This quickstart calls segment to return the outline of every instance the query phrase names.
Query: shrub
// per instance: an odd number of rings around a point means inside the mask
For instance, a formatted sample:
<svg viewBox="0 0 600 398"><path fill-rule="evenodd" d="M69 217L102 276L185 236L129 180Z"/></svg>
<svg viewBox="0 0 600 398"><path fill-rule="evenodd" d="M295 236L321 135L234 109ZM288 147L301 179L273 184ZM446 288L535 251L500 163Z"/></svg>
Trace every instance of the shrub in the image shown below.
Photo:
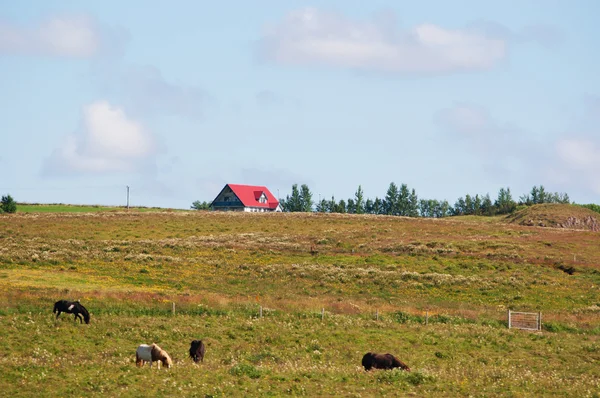
<svg viewBox="0 0 600 398"><path fill-rule="evenodd" d="M252 379L260 378L261 375L259 370L252 365L248 364L238 364L229 369L229 373L236 376L241 376L245 375Z"/></svg>
<svg viewBox="0 0 600 398"><path fill-rule="evenodd" d="M11 213L15 213L17 210L16 202L14 200L10 195L5 195L7 196L2 196L0 207L0 212Z"/></svg>
<svg viewBox="0 0 600 398"><path fill-rule="evenodd" d="M414 315L400 311L398 311L392 315L395 320L399 323L423 323L423 319L421 316L415 315Z"/></svg>

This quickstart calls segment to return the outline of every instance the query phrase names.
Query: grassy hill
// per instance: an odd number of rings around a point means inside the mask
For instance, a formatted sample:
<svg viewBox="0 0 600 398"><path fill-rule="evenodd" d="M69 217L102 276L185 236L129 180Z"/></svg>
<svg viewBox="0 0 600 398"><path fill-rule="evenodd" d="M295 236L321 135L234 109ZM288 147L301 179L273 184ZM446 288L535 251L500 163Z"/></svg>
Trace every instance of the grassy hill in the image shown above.
<svg viewBox="0 0 600 398"><path fill-rule="evenodd" d="M600 224L598 221L600 214L584 207L576 205L562 204L539 204L541 205L529 206L508 216L507 220L511 223L522 225L561 228L590 230L593 231L600 231Z"/></svg>
<svg viewBox="0 0 600 398"><path fill-rule="evenodd" d="M0 390L9 395L116 395L257 396L306 395L310 396L451 395L544 395L597 396L600 377L600 253L598 232L521 225L516 219L467 217L441 220L359 215L217 213L188 211L170 212L107 211L92 213L19 213L0 217L0 349L5 355L0 358ZM172 354L176 367L159 373L134 367L135 347L155 341ZM411 366L413 372L363 372L359 361L366 351L392 352ZM506 329L506 310L542 311L545 329L541 334ZM69 314L55 322L51 310L54 300L79 298L92 314L91 325L74 324ZM209 343L204 365L195 365L185 356L190 340L203 338ZM562 271L572 266L573 274Z"/></svg>

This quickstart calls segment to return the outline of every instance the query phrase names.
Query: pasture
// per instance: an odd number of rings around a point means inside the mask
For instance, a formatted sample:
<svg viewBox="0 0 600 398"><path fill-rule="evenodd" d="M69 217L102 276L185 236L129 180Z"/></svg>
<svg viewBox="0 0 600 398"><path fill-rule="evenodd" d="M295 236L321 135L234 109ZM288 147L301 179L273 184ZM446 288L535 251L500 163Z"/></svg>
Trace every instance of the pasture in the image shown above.
<svg viewBox="0 0 600 398"><path fill-rule="evenodd" d="M12 396L106 395L111 396L330 396L538 396L543 395L597 397L600 390L600 233L516 225L503 218L458 217L438 220L352 215L179 212L100 211L84 213L19 213L0 217L0 392ZM135 366L135 351L140 343L157 343L173 357L174 368L158 370ZM506 328L506 310L542 311L544 331L533 333ZM367 351L393 354L410 367L412 372L375 370L365 373L360 361ZM52 306L57 299L80 300L91 313L90 325L75 323L71 314L64 314L55 322ZM195 364L188 356L190 341L201 338L206 344L204 363ZM570 266L576 271L571 275L563 271Z"/></svg>

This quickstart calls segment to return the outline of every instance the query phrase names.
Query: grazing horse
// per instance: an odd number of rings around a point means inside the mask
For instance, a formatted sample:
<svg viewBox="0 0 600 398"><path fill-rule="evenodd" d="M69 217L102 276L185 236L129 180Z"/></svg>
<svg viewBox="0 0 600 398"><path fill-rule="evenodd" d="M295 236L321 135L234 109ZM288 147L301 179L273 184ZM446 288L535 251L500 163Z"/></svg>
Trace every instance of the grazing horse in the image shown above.
<svg viewBox="0 0 600 398"><path fill-rule="evenodd" d="M171 368L173 364L171 358L168 353L157 345L154 343L150 345L145 344L141 344L136 351L136 364L138 367L143 366L146 362L150 362L150 367L152 367L152 363L158 361L157 367L160 369L160 365L161 363L168 368Z"/></svg>
<svg viewBox="0 0 600 398"><path fill-rule="evenodd" d="M199 361L203 362L203 360L205 353L206 348L204 343L200 340L193 340L190 347L189 352L190 356L193 360L194 362L198 363Z"/></svg>
<svg viewBox="0 0 600 398"><path fill-rule="evenodd" d="M81 324L84 320L87 325L90 320L90 315L88 311L84 306L80 304L79 300L73 302L65 300L58 300L54 305L53 313L57 313L56 320L62 312L74 314L75 320L79 319Z"/></svg>
<svg viewBox="0 0 600 398"><path fill-rule="evenodd" d="M379 354L368 352L363 356L362 360L362 364L366 371L368 371L372 368L379 369L387 369L400 368L407 371L410 371L410 368L391 354L388 353L384 354Z"/></svg>

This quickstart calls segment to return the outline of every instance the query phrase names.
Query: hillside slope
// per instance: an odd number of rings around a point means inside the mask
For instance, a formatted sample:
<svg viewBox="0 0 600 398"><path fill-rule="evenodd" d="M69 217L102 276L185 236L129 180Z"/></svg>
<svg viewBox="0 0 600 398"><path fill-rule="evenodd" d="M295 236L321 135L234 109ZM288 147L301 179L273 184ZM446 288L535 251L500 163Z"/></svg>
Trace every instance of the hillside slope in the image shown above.
<svg viewBox="0 0 600 398"><path fill-rule="evenodd" d="M506 217L509 223L528 226L535 226L583 230L600 231L599 214L589 209L577 205L561 204L541 204L528 207L522 210L516 212Z"/></svg>

